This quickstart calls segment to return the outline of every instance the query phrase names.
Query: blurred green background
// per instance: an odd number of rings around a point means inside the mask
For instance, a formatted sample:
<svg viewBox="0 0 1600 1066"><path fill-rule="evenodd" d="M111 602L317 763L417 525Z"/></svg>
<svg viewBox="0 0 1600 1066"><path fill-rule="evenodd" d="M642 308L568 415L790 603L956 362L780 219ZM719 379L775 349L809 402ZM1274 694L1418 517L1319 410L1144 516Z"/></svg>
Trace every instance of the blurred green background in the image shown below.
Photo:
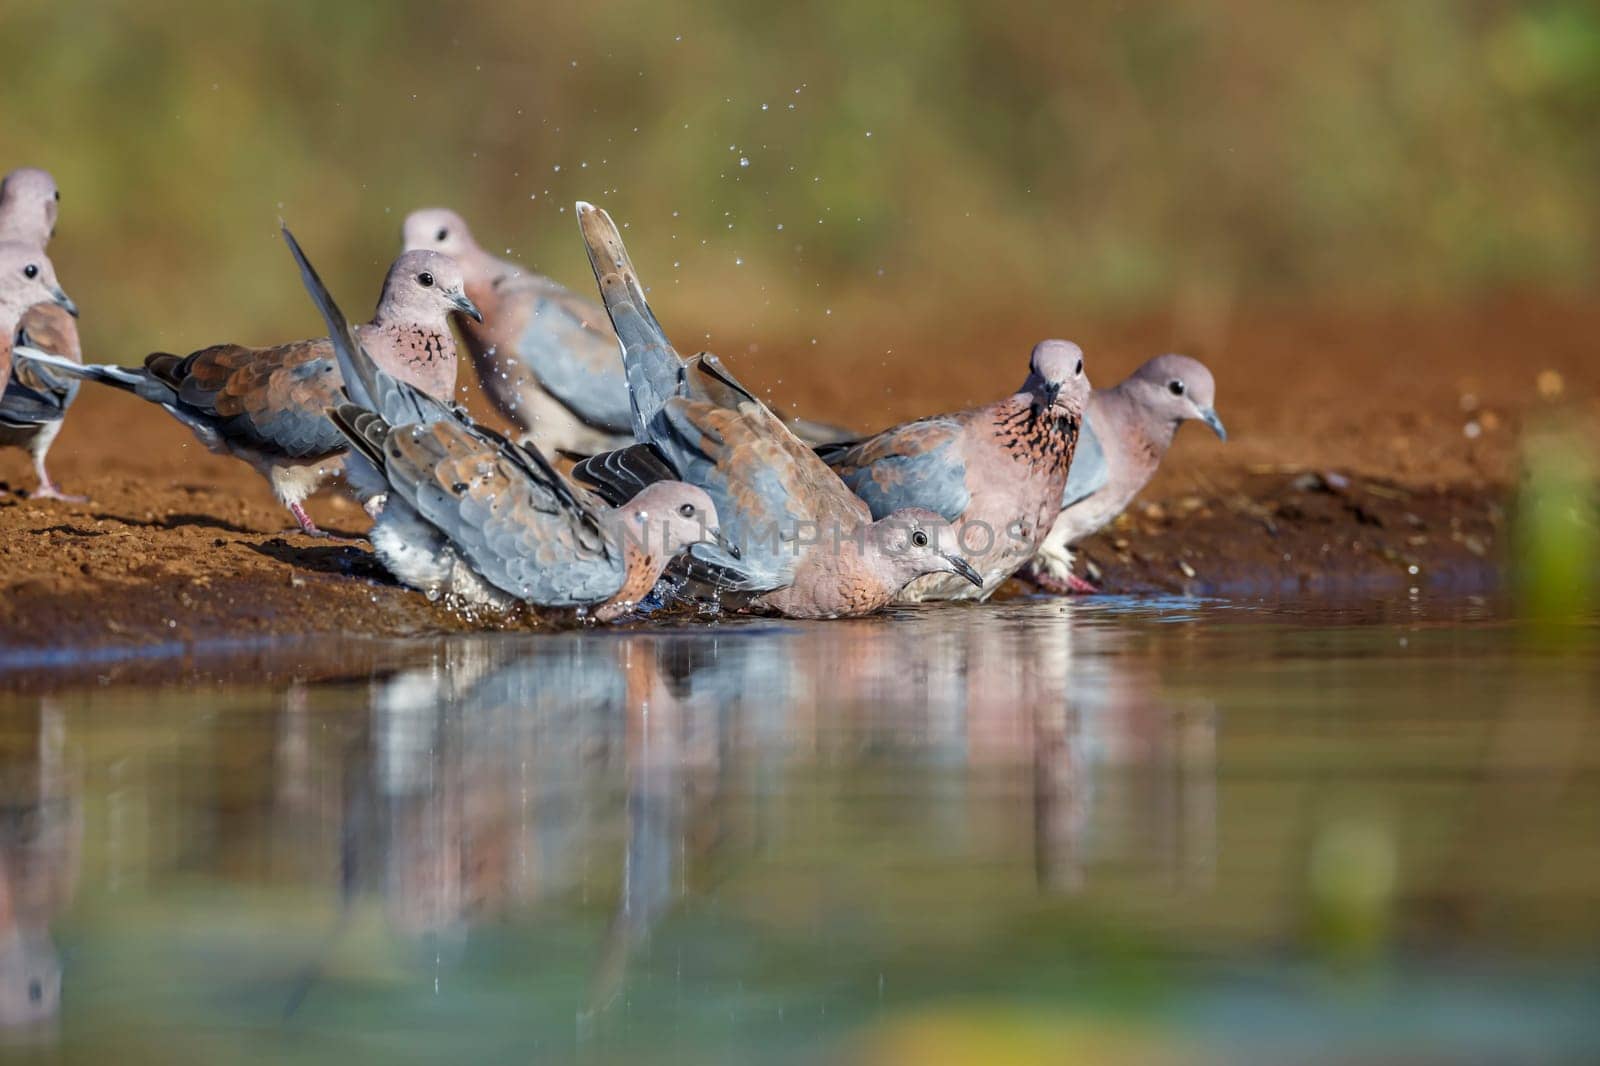
<svg viewBox="0 0 1600 1066"><path fill-rule="evenodd" d="M55 258L66 285L83 304L90 357L121 360L228 339L262 342L315 333L318 326L274 229L289 220L354 313L370 307L405 211L436 203L460 208L486 244L577 285L588 278L569 205L591 198L628 224L636 260L653 286L673 285L663 313L744 337L826 330L834 343L914 314L921 330L1025 307L1069 314L1117 314L1212 303L1460 300L1505 287L1582 291L1600 268L1600 6L1591 0L1314 3L1310 1L936 4L899 0L831 4L412 2L59 2L5 5L0 164L48 166L65 190Z"/></svg>

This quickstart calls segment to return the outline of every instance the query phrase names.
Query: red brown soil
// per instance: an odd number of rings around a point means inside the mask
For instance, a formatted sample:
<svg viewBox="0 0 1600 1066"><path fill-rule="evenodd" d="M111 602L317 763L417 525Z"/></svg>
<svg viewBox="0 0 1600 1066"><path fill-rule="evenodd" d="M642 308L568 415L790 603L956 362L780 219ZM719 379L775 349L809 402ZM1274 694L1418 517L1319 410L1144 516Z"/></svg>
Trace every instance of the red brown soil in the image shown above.
<svg viewBox="0 0 1600 1066"><path fill-rule="evenodd" d="M1072 335L1084 345L1095 382L1113 383L1150 353L1181 349L1204 358L1217 374L1219 408L1231 431L1226 446L1198 427L1185 427L1162 472L1127 516L1084 548L1107 590L1250 594L1402 593L1410 586L1480 590L1494 583L1505 540L1505 511L1516 476L1518 434L1531 413L1555 400L1594 417L1600 395L1599 308L1540 298L1501 298L1476 307L1386 312L1263 312L1240 315L1203 345L1164 318L1087 324ZM387 580L359 537L367 522L361 509L334 491L312 501L317 521L351 539L317 540L284 530L290 523L259 478L242 464L208 454L166 414L122 394L86 384L51 458L59 482L93 502L72 504L27 499L33 480L23 453L0 451L0 575L0 652L289 634L413 635L474 628L474 624ZM916 345L900 334L827 358L814 346L774 347L731 359L750 385L768 387L795 410L867 428L993 398L1013 386L1032 341L1061 327L1017 316L974 336Z"/></svg>

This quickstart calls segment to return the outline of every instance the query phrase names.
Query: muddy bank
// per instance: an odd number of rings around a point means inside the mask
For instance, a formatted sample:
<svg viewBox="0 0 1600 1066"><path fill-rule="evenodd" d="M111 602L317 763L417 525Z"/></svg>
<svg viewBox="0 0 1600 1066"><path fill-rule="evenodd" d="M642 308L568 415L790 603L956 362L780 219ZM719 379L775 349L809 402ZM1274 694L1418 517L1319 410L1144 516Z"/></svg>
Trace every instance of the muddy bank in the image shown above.
<svg viewBox="0 0 1600 1066"><path fill-rule="evenodd" d="M1406 594L1408 588L1483 591L1497 582L1521 424L1551 397L1593 414L1600 378L1587 343L1600 319L1593 308L1525 300L1426 314L1276 316L1237 323L1221 348L1181 343L1171 322L1111 323L1082 331L1096 381L1112 383L1154 350L1189 347L1213 365L1233 442L1224 445L1191 428L1184 431L1157 481L1118 524L1084 545L1083 556L1106 591L1246 595ZM390 582L359 539L367 524L361 509L335 492L312 501L317 521L345 536L319 541L292 531L262 482L241 464L209 455L165 414L118 394L86 387L55 452L58 481L93 498L86 505L30 500L26 456L0 451L0 648L37 662L40 649L107 648L333 632L384 637L450 632L481 626ZM996 395L994 359L977 344L947 341L910 349L927 372L907 380L901 362L769 348L740 359L739 366L759 388L779 379L800 408L870 428L911 413L955 408ZM1059 325L1012 322L1016 346ZM535 629L551 623L526 616L502 624Z"/></svg>
<svg viewBox="0 0 1600 1066"><path fill-rule="evenodd" d="M1137 503L1111 528L1085 544L1079 566L1105 590L1130 593L1159 591L1195 595L1254 597L1309 596L1339 597L1408 594L1410 590L1463 594L1490 592L1500 585L1502 533L1506 510L1495 494L1473 489L1411 489L1389 482L1326 472L1270 472L1248 474L1234 491L1211 498L1195 495Z"/></svg>
<svg viewBox="0 0 1600 1066"><path fill-rule="evenodd" d="M155 504L137 510L116 499L88 505L33 504L13 499L0 504L0 565L8 576L0 613L0 670L47 665L40 649L168 646L170 651L199 641L329 633L400 637L484 628L413 591L394 585L354 532L360 510L325 500L331 527L346 534L321 540L281 530L276 510L217 490L191 487L144 494ZM1495 585L1505 511L1496 494L1482 489L1416 489L1336 472L1238 471L1223 491L1166 495L1141 501L1108 530L1083 546L1081 566L1108 592L1241 596L1404 594L1408 588L1484 592ZM562 626L562 620L525 615L496 621L493 628L529 630ZM1027 585L1014 581L1002 595L1030 595Z"/></svg>

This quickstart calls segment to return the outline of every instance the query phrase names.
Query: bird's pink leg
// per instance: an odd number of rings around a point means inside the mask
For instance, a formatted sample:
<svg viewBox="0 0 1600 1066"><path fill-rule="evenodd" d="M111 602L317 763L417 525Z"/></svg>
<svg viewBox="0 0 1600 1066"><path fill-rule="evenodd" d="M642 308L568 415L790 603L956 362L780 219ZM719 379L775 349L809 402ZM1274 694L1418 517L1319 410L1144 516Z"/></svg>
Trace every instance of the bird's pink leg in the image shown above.
<svg viewBox="0 0 1600 1066"><path fill-rule="evenodd" d="M1080 594L1096 594L1101 591L1098 586L1088 580L1074 573L1068 575L1067 584L1070 592Z"/></svg>
<svg viewBox="0 0 1600 1066"><path fill-rule="evenodd" d="M37 457L34 464L38 480L38 487L31 496L35 499L48 499L74 503L84 503L89 502L89 497L85 495L65 494L53 481L46 470L42 457Z"/></svg>
<svg viewBox="0 0 1600 1066"><path fill-rule="evenodd" d="M325 537L329 535L318 528L302 505L298 503L291 503L287 506L298 523L300 532L311 537Z"/></svg>
<svg viewBox="0 0 1600 1066"><path fill-rule="evenodd" d="M1064 580L1056 577L1040 569L1035 569L1026 574L1027 578L1042 590L1058 595L1089 594L1098 594L1101 590L1091 582L1073 573L1069 573Z"/></svg>

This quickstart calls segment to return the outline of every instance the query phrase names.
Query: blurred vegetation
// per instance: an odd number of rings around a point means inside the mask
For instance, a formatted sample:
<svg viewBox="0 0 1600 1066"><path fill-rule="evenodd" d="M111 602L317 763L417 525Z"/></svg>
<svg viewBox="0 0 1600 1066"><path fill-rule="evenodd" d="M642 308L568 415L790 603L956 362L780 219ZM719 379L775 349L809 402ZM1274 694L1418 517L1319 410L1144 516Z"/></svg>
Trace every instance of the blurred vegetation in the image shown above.
<svg viewBox="0 0 1600 1066"><path fill-rule="evenodd" d="M1590 0L1354 2L1276 0L932 5L909 0L793 5L624 1L603 5L455 2L64 0L4 8L7 73L0 86L2 165L46 165L65 189L56 263L82 305L93 355L113 359L227 339L265 341L317 330L274 229L287 218L355 312L369 307L404 212L434 202L459 207L486 242L575 284L588 276L570 219L573 198L596 199L629 224L647 282L676 285L664 311L740 331L828 329L829 342L847 343L856 327L881 331L1037 306L1066 313L1357 294L1389 300L1466 296L1489 286L1590 286L1600 265L1600 8Z"/></svg>
<svg viewBox="0 0 1600 1066"><path fill-rule="evenodd" d="M1546 411L1533 420L1524 442L1524 476L1516 510L1515 571L1523 614L1541 645L1556 648L1571 646L1587 650L1593 642L1587 625L1600 594L1600 473L1596 469L1593 433L1569 411ZM1568 629L1573 621L1581 623L1578 629Z"/></svg>

